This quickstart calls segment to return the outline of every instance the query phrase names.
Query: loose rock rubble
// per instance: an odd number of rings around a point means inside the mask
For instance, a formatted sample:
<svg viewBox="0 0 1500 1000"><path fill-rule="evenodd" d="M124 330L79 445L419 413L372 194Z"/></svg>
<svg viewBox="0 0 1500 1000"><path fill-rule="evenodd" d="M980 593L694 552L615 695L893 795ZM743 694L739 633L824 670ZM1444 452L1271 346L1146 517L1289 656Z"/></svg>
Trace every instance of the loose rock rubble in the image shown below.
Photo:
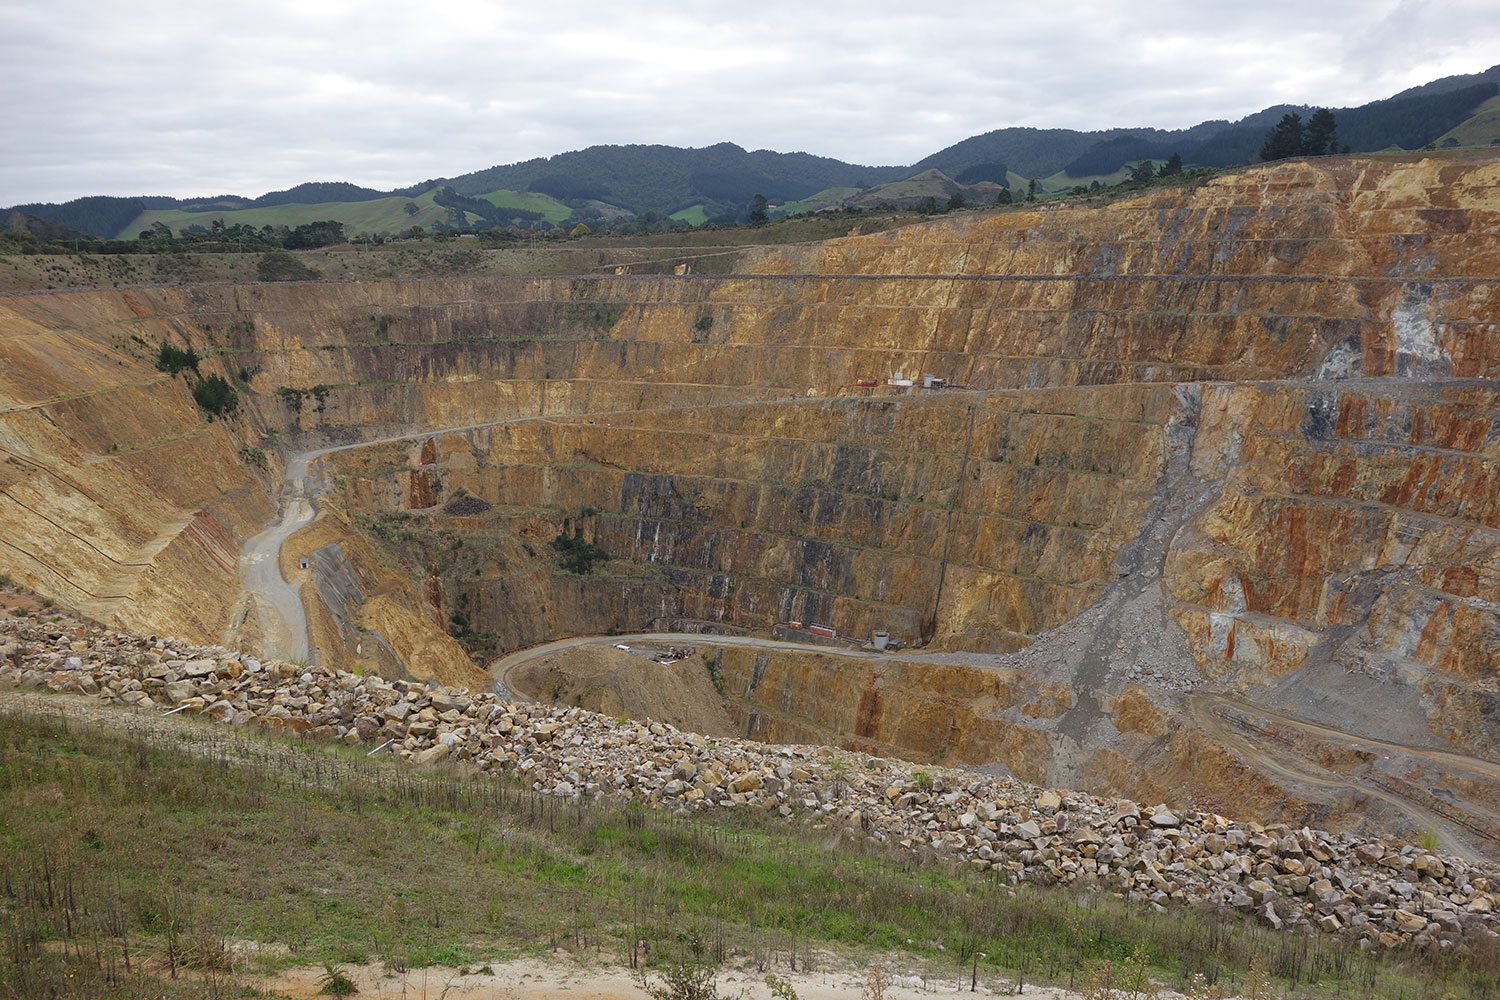
<svg viewBox="0 0 1500 1000"><path fill-rule="evenodd" d="M818 747L778 746L685 733L661 724L618 721L581 710L509 703L498 696L253 658L221 650L111 632L61 616L0 622L0 687L30 686L89 695L135 708L199 713L229 724L300 733L312 738L381 746L418 765L457 760L480 770L513 774L539 793L563 797L606 796L682 811L746 807L908 848L931 850L1014 882L1092 885L1159 907L1181 901L1244 911L1271 925L1353 933L1364 947L1453 947L1469 935L1494 935L1500 907L1500 880L1490 871L1421 849L1303 828L1259 824L1048 789L969 772L929 768Z"/></svg>

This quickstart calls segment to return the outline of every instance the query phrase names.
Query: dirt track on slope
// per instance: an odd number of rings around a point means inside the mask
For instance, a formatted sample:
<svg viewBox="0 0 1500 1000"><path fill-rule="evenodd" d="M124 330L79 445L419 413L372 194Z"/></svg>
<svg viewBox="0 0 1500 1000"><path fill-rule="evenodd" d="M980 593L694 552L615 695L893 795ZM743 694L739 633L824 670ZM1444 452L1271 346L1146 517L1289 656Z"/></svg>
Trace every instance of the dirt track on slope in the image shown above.
<svg viewBox="0 0 1500 1000"><path fill-rule="evenodd" d="M1225 694L1197 693L1186 698L1187 715L1195 725L1250 764L1297 785L1364 795L1388 804L1423 827L1431 826L1450 851L1470 858L1493 854L1500 846L1500 813L1470 801L1459 807L1430 794L1419 799L1383 777L1379 765L1360 769L1361 773L1337 773L1302 757L1293 741L1245 717L1235 721L1231 716L1257 717L1282 729L1288 729L1321 741L1366 751L1385 761L1403 758L1437 764L1446 771L1458 771L1494 781L1500 780L1500 763L1440 750L1417 747L1356 735L1330 726L1309 722ZM1262 743L1245 736L1246 730L1260 735Z"/></svg>
<svg viewBox="0 0 1500 1000"><path fill-rule="evenodd" d="M1285 715L1228 695L1200 692L1185 699L1187 720L1256 769L1276 776L1290 787L1364 796L1388 806L1420 827L1432 827L1449 850L1470 857L1492 855L1500 850L1500 811L1472 801L1452 803L1422 787L1416 778L1399 778L1395 767L1360 767L1357 774L1334 771L1308 757L1284 732L1289 730L1318 741L1371 753L1389 762L1393 757L1491 781L1500 781L1500 764L1459 754L1370 738ZM316 463L327 454L514 423L611 415L611 410L592 414L526 416L411 432L298 453L288 460L281 519L247 542L241 570L247 592L258 598L269 654L291 659L308 654L306 617L298 588L282 579L277 556L286 539L316 516L316 500L324 484L315 474ZM623 636L578 636L512 652L487 666L497 688L518 700L534 699L540 692L536 661L570 650L632 642L690 645L697 643L751 647L771 651L800 651L879 662L888 660L888 654L755 637L670 633L639 633ZM928 653L911 651L900 654L903 661L966 664L980 669L1014 657L974 653ZM630 714L666 718L664 707L671 691L661 690L655 711L620 709ZM1075 727L1074 739L1084 739L1089 718ZM1283 732L1277 732L1251 721L1256 717ZM267 620L267 609L282 621Z"/></svg>

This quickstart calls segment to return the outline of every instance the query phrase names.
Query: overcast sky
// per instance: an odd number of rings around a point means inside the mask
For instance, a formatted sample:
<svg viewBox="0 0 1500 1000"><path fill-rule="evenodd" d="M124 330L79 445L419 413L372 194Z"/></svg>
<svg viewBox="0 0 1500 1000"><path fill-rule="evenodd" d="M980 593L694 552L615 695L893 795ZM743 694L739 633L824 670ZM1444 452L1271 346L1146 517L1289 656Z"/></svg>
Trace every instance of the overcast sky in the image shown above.
<svg viewBox="0 0 1500 1000"><path fill-rule="evenodd" d="M384 3L379 0L194 0L0 0L0 205L94 194L255 195L304 181L342 179L382 189L601 143L648 142L701 146L727 140L752 149L801 150L867 164L909 163L973 134L1012 125L1096 128L1120 125L1186 126L1208 118L1236 118L1276 102L1356 105L1444 75L1478 71L1500 62L1500 0L1127 0L955 5L900 2L529 2Z"/></svg>

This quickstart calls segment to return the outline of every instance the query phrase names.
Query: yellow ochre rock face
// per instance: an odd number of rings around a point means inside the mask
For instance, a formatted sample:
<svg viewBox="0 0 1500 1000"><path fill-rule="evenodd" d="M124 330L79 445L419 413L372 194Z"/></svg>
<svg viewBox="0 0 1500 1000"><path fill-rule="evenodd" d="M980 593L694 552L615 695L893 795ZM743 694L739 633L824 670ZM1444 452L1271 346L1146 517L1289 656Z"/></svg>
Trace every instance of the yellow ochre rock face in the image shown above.
<svg viewBox="0 0 1500 1000"><path fill-rule="evenodd" d="M258 599L241 591L239 557L246 540L275 520L284 462L300 451L343 446L317 464L319 517L287 546L317 656L341 665L483 686L487 657L556 638L709 623L751 631L798 619L861 638L882 629L908 646L889 662L723 648L726 711L753 737L837 743L881 753L1006 767L1022 777L1180 801L1247 803L1282 818L1415 823L1425 809L1479 851L1500 785L1483 764L1500 753L1500 157L1344 158L1270 165L1117 201L978 213L828 243L744 248L724 275L617 273L51 291L0 298L0 571L98 619L194 639L255 641ZM197 349L201 374L222 374L239 388L239 411L212 422L193 403L190 374L155 369L162 341ZM894 372L941 376L954 388L910 392L883 385Z"/></svg>

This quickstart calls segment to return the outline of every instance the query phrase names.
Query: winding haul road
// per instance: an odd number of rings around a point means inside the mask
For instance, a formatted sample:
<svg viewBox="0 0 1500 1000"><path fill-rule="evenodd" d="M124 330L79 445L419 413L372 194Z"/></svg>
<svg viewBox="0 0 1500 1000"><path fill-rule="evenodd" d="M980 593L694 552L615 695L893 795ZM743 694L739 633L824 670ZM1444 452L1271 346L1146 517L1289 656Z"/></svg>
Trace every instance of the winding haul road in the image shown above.
<svg viewBox="0 0 1500 1000"><path fill-rule="evenodd" d="M1500 814L1470 801L1466 810L1449 808L1432 796L1414 797L1378 776L1336 773L1298 755L1289 742L1253 724L1237 725L1228 715L1234 712L1257 717L1315 738L1342 743L1388 756L1393 753L1426 761L1492 781L1500 781L1500 763L1449 752L1382 741L1289 716L1221 693L1200 692L1185 699L1186 716L1194 725L1253 765L1294 785L1363 794L1388 804L1419 823L1444 832L1449 847L1469 856L1500 851ZM253 599L262 624L264 655L291 660L316 656L310 647L307 620L299 589L280 574L280 551L288 538L315 518L317 500L328 484L316 471L319 460L336 452L523 422L554 419L540 415L425 430L301 452L288 458L278 520L245 543L240 566L243 588ZM530 698L508 681L517 667L540 657L583 646L638 642L719 644L782 651L794 650L855 659L887 661L890 654L757 637L695 633L636 633L627 635L569 637L514 651L490 664L489 672L498 690L523 701ZM929 653L903 652L901 659L983 667L997 661L993 654ZM1271 749L1246 736L1245 727L1270 736L1282 746ZM608 411L595 414L556 415L567 419L600 418L630 411ZM768 400L757 400L734 405L763 405Z"/></svg>
<svg viewBox="0 0 1500 1000"><path fill-rule="evenodd" d="M262 630L262 655L287 660L315 658L316 652L310 645L307 620L299 586L287 581L280 570L280 551L288 539L316 517L316 503L329 483L315 472L318 461L331 454L361 448L539 420L555 419L548 415L533 415L415 431L294 453L285 463L285 481L279 496L280 518L244 543L239 565L242 588L253 602ZM628 413L671 411L674 407L596 412L592 414L557 414L557 418L601 418ZM724 405L729 406L754 406L775 400L756 400Z"/></svg>
<svg viewBox="0 0 1500 1000"><path fill-rule="evenodd" d="M1348 774L1329 770L1301 756L1290 739L1247 719L1239 726L1232 717L1236 714L1256 718L1322 742L1352 747L1390 761L1393 755L1406 760L1437 764L1446 771L1500 783L1500 764L1483 758L1377 739L1301 719L1228 695L1201 691L1186 698L1187 714L1193 724L1247 762L1296 785L1316 787L1331 791L1356 792L1386 803L1413 820L1418 827L1429 826L1444 833L1446 848L1471 859L1500 850L1500 812L1468 798L1461 807L1447 804L1436 794L1418 796L1401 788L1396 781L1384 780L1377 765L1367 774ZM1247 729L1266 737L1262 743L1246 736Z"/></svg>
<svg viewBox="0 0 1500 1000"><path fill-rule="evenodd" d="M262 653L268 657L289 660L307 659L310 655L307 619L299 588L285 579L280 568L280 551L289 537L314 519L315 499L322 485L321 480L310 479L313 462L340 447L294 454L286 462L286 481L280 496L280 519L245 542L240 562L241 585L255 599L262 632Z"/></svg>
<svg viewBox="0 0 1500 1000"><path fill-rule="evenodd" d="M827 655L872 660L887 660L890 654L759 637L702 633L653 632L622 635L572 637L540 644L513 651L490 664L487 669L497 686L516 700L530 702L534 698L511 683L510 678L514 670L533 660L569 649L595 645L610 645L643 642L670 644L707 644L772 649L776 651L804 651ZM902 658L920 661L929 654L913 653Z"/></svg>
<svg viewBox="0 0 1500 1000"><path fill-rule="evenodd" d="M1447 751L1406 745L1358 735L1330 726L1304 720L1225 694L1201 691L1185 698L1186 714L1193 724L1246 761L1295 787L1314 787L1328 792L1360 794L1385 803L1421 826L1440 832L1446 850L1471 859L1494 855L1500 848L1500 813L1470 800L1461 808L1446 804L1435 795L1418 797L1381 777L1377 768L1369 774L1349 774L1332 771L1299 755L1289 741L1251 723L1246 727L1267 736L1272 746L1256 743L1230 717L1232 713L1259 718L1310 737L1367 751L1389 760L1392 755L1437 764L1448 770L1500 783L1500 763ZM571 637L516 650L493 662L489 669L498 689L516 701L535 700L511 681L513 673L528 662L559 652L587 646L639 643L717 645L805 651L866 660L888 660L889 654L754 637L697 633L636 633L627 635ZM902 660L935 662L952 654L902 653Z"/></svg>

